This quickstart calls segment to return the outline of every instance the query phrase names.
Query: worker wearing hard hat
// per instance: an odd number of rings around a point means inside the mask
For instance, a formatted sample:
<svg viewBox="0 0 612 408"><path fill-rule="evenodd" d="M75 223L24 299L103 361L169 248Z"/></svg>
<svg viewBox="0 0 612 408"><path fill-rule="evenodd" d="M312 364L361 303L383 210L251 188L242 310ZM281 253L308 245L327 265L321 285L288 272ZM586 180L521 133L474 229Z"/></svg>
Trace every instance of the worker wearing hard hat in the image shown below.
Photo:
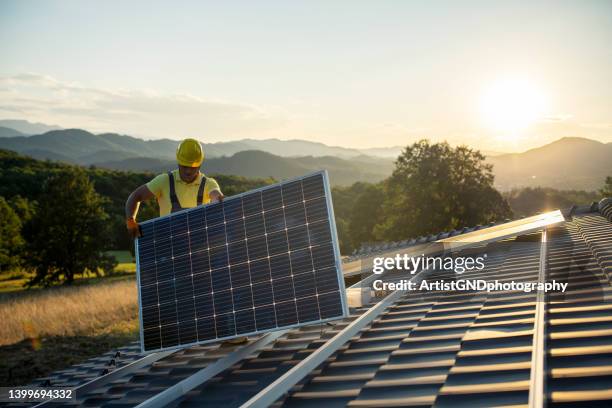
<svg viewBox="0 0 612 408"><path fill-rule="evenodd" d="M204 158L204 152L200 143L194 139L185 139L179 145L176 152L176 156L178 164L178 169L161 174L145 184L140 186L130 194L125 206L127 228L131 236L135 237L139 235L139 230L136 218L140 203L154 197L157 199L161 216L187 208L191 208L200 205L223 200L223 195L218 184L213 178L207 177L199 171Z"/></svg>

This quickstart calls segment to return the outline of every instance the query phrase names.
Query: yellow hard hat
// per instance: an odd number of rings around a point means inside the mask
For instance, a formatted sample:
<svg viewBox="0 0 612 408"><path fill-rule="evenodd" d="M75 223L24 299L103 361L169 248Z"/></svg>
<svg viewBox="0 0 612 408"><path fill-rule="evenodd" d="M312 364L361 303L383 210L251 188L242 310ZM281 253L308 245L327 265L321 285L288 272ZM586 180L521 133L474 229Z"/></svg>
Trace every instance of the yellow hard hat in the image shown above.
<svg viewBox="0 0 612 408"><path fill-rule="evenodd" d="M200 142L194 139L189 138L182 141L177 148L176 154L177 160L179 165L189 167L199 167L204 160L204 152Z"/></svg>

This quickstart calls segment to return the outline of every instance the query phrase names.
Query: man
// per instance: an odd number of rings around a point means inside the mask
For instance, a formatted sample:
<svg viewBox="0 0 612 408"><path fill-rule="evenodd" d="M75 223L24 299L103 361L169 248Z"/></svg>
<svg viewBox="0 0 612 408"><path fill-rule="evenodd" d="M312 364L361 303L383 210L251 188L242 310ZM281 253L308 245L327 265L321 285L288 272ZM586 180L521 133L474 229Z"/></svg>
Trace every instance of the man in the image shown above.
<svg viewBox="0 0 612 408"><path fill-rule="evenodd" d="M157 199L161 216L187 208L191 208L199 205L213 202L222 201L224 197L217 182L212 178L207 177L199 171L204 158L204 152L199 142L194 139L184 139L177 148L176 155L179 168L171 172L160 174L146 184L140 186L130 194L125 205L126 223L129 234L135 238L140 234L136 218L140 203L154 197Z"/></svg>
<svg viewBox="0 0 612 408"><path fill-rule="evenodd" d="M137 237L140 233L136 218L140 202L156 197L160 211L160 217L187 208L192 208L199 205L222 201L224 197L217 182L212 178L207 177L199 171L204 158L204 152L200 143L194 139L184 139L177 148L176 154L178 169L157 176L146 184L140 186L129 195L125 208L127 229L132 237ZM239 337L222 343L226 345L242 344L248 341L248 337Z"/></svg>

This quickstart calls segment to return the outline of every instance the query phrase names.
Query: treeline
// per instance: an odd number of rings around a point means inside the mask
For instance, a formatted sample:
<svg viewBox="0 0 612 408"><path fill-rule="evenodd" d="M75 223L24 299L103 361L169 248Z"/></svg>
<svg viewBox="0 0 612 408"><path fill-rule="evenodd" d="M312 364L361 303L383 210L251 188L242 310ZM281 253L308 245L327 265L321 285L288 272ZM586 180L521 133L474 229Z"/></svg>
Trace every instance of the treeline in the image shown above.
<svg viewBox="0 0 612 408"><path fill-rule="evenodd" d="M49 285L57 281L71 282L77 274L112 270L114 261L103 254L109 250L133 250L133 244L125 231L124 204L129 193L152 178L154 174L86 168L48 161L41 161L0 149L0 271L15 268L24 268L36 272L31 284ZM379 183L356 183L349 187L333 187L332 192L336 219L342 254L349 254L365 242L398 240L506 219L515 216L525 216L556 208L565 208L575 204L586 204L612 194L612 177L608 177L606 185L600 192L562 191L546 188L527 188L502 194L493 187L493 173L480 152L462 146L454 148L445 143L432 144L424 140L406 147L395 163L395 169L389 178ZM272 183L273 179L252 179L236 176L214 175L228 196ZM142 204L139 216L140 221L158 216L157 204L153 201Z"/></svg>
<svg viewBox="0 0 612 408"><path fill-rule="evenodd" d="M115 264L113 259L104 254L109 250L133 250L133 243L125 230L124 203L131 191L150 180L155 174L126 172L100 169L93 167L86 168L48 161L41 161L0 149L0 272L17 268L25 269L36 272L28 284L33 285L48 285L58 282L71 283L77 274L111 272ZM227 196L272 183L273 179L247 179L242 176L215 176ZM142 204L138 220L143 221L158 216L157 202L153 200Z"/></svg>

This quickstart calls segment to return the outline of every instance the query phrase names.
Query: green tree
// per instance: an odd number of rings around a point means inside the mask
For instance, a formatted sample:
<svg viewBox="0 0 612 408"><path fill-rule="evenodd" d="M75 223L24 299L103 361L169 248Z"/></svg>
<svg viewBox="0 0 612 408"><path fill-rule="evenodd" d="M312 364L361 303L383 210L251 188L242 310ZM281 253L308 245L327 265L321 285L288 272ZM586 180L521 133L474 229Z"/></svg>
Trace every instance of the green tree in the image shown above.
<svg viewBox="0 0 612 408"><path fill-rule="evenodd" d="M601 195L604 197L612 197L612 176L607 176L609 177L606 177L605 183L603 187L600 191Z"/></svg>
<svg viewBox="0 0 612 408"><path fill-rule="evenodd" d="M0 271L8 270L20 265L21 261L21 251L23 247L24 241L21 234L22 223L19 217L7 202L4 197L0 196Z"/></svg>
<svg viewBox="0 0 612 408"><path fill-rule="evenodd" d="M374 231L376 226L382 219L382 200L384 196L383 191L383 184L374 185L368 183L354 201L348 223L348 234L353 248L359 248L362 243L375 240Z"/></svg>
<svg viewBox="0 0 612 408"><path fill-rule="evenodd" d="M511 212L507 203L493 185L492 166L485 163L485 158L481 153L464 146L453 148L446 142L433 144L426 140L422 140L407 147L395 162L395 170L385 184L384 199L381 221L375 228L375 236L381 240L395 240L489 222L510 216Z"/></svg>
<svg viewBox="0 0 612 408"><path fill-rule="evenodd" d="M99 268L108 273L116 266L114 259L103 254L110 242L108 216L103 208L104 200L95 192L94 187L84 170L76 168L70 168L52 175L44 184L39 208L27 228L28 242L28 264L37 274L28 282L28 286L39 285L48 286L57 282L71 284L76 276L88 272L99 274Z"/></svg>

